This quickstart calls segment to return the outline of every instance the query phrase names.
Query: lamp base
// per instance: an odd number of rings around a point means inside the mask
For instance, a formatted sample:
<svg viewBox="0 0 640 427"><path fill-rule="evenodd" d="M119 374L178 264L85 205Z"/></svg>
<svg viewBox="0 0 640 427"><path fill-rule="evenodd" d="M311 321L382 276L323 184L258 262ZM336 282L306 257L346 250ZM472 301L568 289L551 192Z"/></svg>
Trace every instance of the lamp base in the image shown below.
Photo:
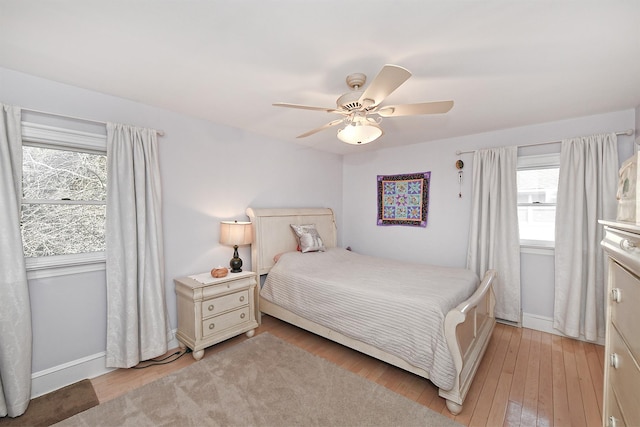
<svg viewBox="0 0 640 427"><path fill-rule="evenodd" d="M233 257L230 261L230 268L231 268L230 272L233 273L237 273L242 272L242 268L243 263L239 256L237 249L239 247L236 245L234 245L234 252Z"/></svg>

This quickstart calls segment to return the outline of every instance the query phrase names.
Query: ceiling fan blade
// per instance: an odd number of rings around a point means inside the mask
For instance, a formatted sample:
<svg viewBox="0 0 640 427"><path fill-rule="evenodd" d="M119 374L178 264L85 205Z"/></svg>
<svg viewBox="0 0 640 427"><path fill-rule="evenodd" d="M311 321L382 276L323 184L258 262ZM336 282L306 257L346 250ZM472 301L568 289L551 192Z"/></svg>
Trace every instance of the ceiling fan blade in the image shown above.
<svg viewBox="0 0 640 427"><path fill-rule="evenodd" d="M326 129L340 124L343 123L343 119L339 119L332 121L318 128L309 131L297 136L297 138L303 138L311 135Z"/></svg>
<svg viewBox="0 0 640 427"><path fill-rule="evenodd" d="M390 94L406 81L411 75L409 71L402 67L393 65L386 64L369 85L360 98L360 103L368 107L378 105ZM368 99L374 102L367 105L367 103L362 101Z"/></svg>
<svg viewBox="0 0 640 427"><path fill-rule="evenodd" d="M330 112L340 113L341 112L335 109L336 108L319 107L303 105L287 103L279 102L277 103L273 103L272 106L283 107L301 109Z"/></svg>
<svg viewBox="0 0 640 427"><path fill-rule="evenodd" d="M383 117L393 117L413 115L434 114L440 114L448 112L453 107L454 103L453 101L440 101L438 102L432 102L412 104L407 104L391 106L385 106L376 111L377 114Z"/></svg>

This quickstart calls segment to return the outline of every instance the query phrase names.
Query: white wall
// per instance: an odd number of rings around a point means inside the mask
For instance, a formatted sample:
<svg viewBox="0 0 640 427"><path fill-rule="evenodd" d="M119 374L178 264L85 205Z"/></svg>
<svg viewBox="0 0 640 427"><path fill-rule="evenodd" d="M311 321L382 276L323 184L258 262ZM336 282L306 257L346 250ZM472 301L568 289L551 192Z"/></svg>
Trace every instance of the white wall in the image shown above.
<svg viewBox="0 0 640 427"><path fill-rule="evenodd" d="M339 217L342 210L342 158L338 155L325 153L248 134L238 130L127 100L89 91L0 68L0 102L22 107L91 119L124 123L164 130L165 136L159 138L164 222L166 292L172 327L176 328L176 310L173 278L206 271L218 265L228 265L233 249L218 244L219 220L246 220L245 210L248 206L261 207L295 207L306 206L331 207ZM37 374L104 352L105 347L106 309L104 271L30 280L34 340L33 371ZM250 250L244 247L239 250L246 269L251 269ZM96 127L77 122L77 126Z"/></svg>
<svg viewBox="0 0 640 427"><path fill-rule="evenodd" d="M501 146L531 144L596 133L635 129L635 110L627 110L618 112L460 137L368 153L346 155L344 159L343 208L342 237L344 243L363 253L419 262L451 266L465 266L470 216L470 198L473 154L457 156L454 152ZM376 175L422 172L431 171L431 180L427 228L399 226L377 226ZM553 313L553 257L544 255L522 254L522 307L525 314L549 320ZM621 161L633 154L633 136L620 136L619 141L619 157ZM560 143L519 149L519 155L559 152ZM464 161L462 198L458 197L459 190L457 170L454 164L459 157ZM384 144L384 139L374 142Z"/></svg>

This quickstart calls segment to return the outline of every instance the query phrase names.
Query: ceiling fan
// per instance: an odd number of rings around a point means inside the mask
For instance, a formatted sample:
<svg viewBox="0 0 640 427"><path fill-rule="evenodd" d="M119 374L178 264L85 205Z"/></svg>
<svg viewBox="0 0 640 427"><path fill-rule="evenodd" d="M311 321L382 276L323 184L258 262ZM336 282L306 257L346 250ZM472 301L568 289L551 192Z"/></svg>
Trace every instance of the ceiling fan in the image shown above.
<svg viewBox="0 0 640 427"><path fill-rule="evenodd" d="M344 117L332 121L322 126L297 136L297 138L303 138L332 127L344 124L343 128L338 130L337 136L341 141L351 144L365 144L373 141L385 133L379 125L383 117L392 117L431 114L440 114L448 112L454 105L454 101L445 101L395 105L385 106L381 105L384 99L404 83L412 74L401 66L386 64L366 89L362 91L362 87L366 81L366 75L361 73L350 74L346 79L346 83L352 90L339 97L336 102L338 108L326 108L280 102L272 104L275 106L320 111L338 114Z"/></svg>

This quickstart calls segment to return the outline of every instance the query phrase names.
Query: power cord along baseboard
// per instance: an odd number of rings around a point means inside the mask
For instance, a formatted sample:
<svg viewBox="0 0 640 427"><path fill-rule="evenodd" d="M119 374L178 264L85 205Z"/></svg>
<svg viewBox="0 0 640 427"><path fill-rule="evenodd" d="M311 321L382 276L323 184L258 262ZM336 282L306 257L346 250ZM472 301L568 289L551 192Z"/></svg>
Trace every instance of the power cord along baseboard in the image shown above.
<svg viewBox="0 0 640 427"><path fill-rule="evenodd" d="M152 366L168 364L173 362L177 360L184 355L193 351L187 347L187 348L179 350L173 353L163 357L159 358L151 359L141 362L137 365L131 368L136 369L142 369L147 368Z"/></svg>

